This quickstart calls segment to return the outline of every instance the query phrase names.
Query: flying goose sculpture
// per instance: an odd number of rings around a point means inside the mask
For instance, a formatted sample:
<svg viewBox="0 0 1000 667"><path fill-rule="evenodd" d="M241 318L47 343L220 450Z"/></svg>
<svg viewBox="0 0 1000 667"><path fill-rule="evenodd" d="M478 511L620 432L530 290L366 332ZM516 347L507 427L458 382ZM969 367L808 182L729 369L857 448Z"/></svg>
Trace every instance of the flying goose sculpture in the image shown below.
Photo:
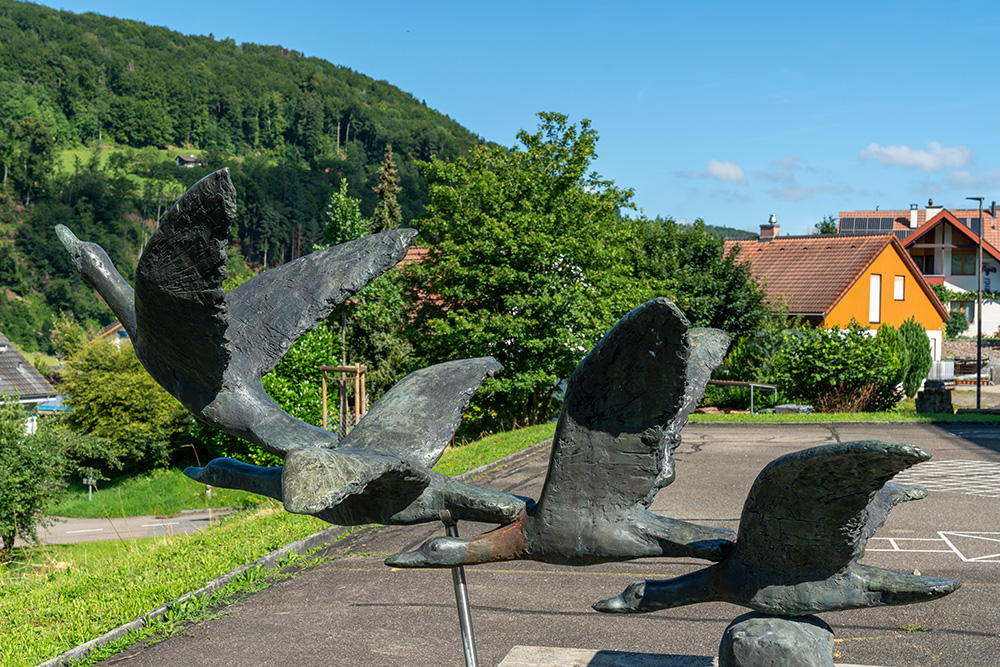
<svg viewBox="0 0 1000 667"><path fill-rule="evenodd" d="M723 358L729 339L722 331L698 328L688 333L688 322L674 304L662 297L642 305L625 316L582 361L571 376L555 434L546 480L537 507L530 507L511 524L470 539L439 537L428 541L416 551L392 555L385 564L397 567L450 567L513 559L526 559L566 565L584 565L654 556L684 556L719 561L729 548L732 531L693 524L654 514L647 509L658 489L674 481L673 451L680 442L679 431L703 394L711 371Z"/></svg>
<svg viewBox="0 0 1000 667"><path fill-rule="evenodd" d="M828 611L914 603L941 597L957 589L961 582L913 575L860 564L868 539L883 525L893 505L926 496L925 490L888 481L897 473L931 457L924 450L910 445L873 441L860 441L820 446L785 455L771 462L759 475L746 499L735 546L724 560L706 568L665 581L641 581L630 584L621 595L594 604L596 611L612 613L642 613L708 601L724 601L748 607L769 616L797 617Z"/></svg>
<svg viewBox="0 0 1000 667"><path fill-rule="evenodd" d="M286 467L267 470L222 459L190 473L198 479L220 486L268 489L271 496L283 498L291 512L322 513L341 503L343 516L405 516L405 522L437 520L439 511L450 507L456 517L507 523L524 509L524 498L476 489L429 472L457 427L463 410L483 379L500 369L493 359L466 360L419 371L397 385L399 390L383 398L350 439L340 443L334 434L294 418L279 407L263 389L261 378L277 364L297 338L318 326L333 308L403 258L416 231L409 229L387 231L316 252L260 274L228 294L224 289L229 231L236 212L236 194L227 168L202 178L168 210L139 260L134 291L113 266L106 252L95 244L82 242L61 224L55 229L80 275L100 293L128 332L137 356L153 378L204 423L251 442L287 460ZM273 479L283 478L285 491L275 496Z"/></svg>

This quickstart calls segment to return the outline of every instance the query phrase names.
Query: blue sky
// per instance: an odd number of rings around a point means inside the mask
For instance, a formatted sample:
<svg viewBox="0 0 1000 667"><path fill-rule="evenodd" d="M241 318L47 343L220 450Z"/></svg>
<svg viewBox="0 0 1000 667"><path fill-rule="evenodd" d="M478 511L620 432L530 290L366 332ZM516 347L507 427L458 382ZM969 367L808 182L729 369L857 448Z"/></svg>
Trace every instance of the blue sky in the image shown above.
<svg viewBox="0 0 1000 667"><path fill-rule="evenodd" d="M966 206L967 195L1000 200L1000 106L996 46L1000 32L1000 4L987 0L879 2L628 2L453 2L227 1L46 0L42 4L74 12L89 11L161 25L182 32L263 44L278 44L392 83L491 141L512 146L519 128L535 129L537 111L558 111L574 121L589 117L600 136L595 170L621 186L635 188L634 203L645 213L753 230L776 213L783 234L805 234L825 216L852 209L906 209L929 198L952 209Z"/></svg>

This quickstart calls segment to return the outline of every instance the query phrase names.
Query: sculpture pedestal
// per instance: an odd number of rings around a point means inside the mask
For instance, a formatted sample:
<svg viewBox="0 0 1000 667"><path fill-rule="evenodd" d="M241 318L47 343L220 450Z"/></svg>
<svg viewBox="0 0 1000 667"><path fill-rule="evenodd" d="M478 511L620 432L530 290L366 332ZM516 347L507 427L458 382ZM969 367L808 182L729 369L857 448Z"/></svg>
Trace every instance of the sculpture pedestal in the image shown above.
<svg viewBox="0 0 1000 667"><path fill-rule="evenodd" d="M833 667L834 633L828 624L818 617L812 616L789 618L769 616L753 611L735 619L725 630L719 649L719 667L728 667Z"/></svg>

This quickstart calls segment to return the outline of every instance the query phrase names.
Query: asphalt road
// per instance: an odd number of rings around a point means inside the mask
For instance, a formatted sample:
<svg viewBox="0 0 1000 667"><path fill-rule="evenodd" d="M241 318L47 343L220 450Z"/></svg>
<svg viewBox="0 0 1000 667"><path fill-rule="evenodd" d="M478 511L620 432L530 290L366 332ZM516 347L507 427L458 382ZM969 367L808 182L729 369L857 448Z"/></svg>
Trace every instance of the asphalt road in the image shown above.
<svg viewBox="0 0 1000 667"><path fill-rule="evenodd" d="M908 471L907 481L923 484L931 491L927 499L898 506L870 545L864 563L964 581L961 590L933 603L822 614L836 632L836 662L862 665L996 667L1000 655L1000 427L977 425L946 426L855 424L750 425L704 424L687 427L677 457L677 481L658 495L652 510L678 518L736 529L745 495L758 471L776 456L805 447L839 441L878 439L921 445L935 458ZM449 570L392 570L381 563L387 554L415 547L443 529L436 525L411 527L390 527L357 533L326 549L333 560L281 581L231 606L229 615L189 627L180 634L153 646L137 646L100 664L133 667L171 665L327 665L419 667L464 664ZM516 644L698 656L709 666L725 626L745 609L724 603L710 603L642 615L604 616L590 610L591 602L618 593L633 579L673 577L704 565L694 560L650 559L574 569L529 562L480 565L467 570L481 666L496 666ZM544 480L548 454L543 452L479 479L481 485L536 497ZM485 527L462 523L463 536Z"/></svg>
<svg viewBox="0 0 1000 667"><path fill-rule="evenodd" d="M168 535L193 533L201 530L214 520L231 513L232 509L223 508L219 509L184 511L174 516L165 517L159 516L118 517L94 519L71 519L54 517L52 524L39 531L40 542L44 544L61 544L122 539L132 539Z"/></svg>

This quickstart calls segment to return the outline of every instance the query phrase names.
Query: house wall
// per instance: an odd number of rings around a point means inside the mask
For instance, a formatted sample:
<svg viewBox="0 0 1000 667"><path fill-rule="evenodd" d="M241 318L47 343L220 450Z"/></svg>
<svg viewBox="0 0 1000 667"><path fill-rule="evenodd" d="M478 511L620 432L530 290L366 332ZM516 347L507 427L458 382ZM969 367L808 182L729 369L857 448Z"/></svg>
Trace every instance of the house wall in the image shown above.
<svg viewBox="0 0 1000 667"><path fill-rule="evenodd" d="M975 292L978 288L977 275L957 275L952 273L952 249L947 247L936 251L935 266L936 272L943 277L942 284L949 289L960 292ZM993 335L1000 327L1000 300L984 298L982 328L984 335ZM984 254L984 265L983 292L1000 291L1000 266L994 258ZM953 245L957 242L968 246L969 240L960 233L956 233L952 224L944 224L935 230L935 243L941 243L945 245ZM975 335L978 326L976 318L971 318L969 328L964 335Z"/></svg>
<svg viewBox="0 0 1000 667"><path fill-rule="evenodd" d="M822 326L829 328L836 326L845 327L854 319L863 326L867 325L875 329L883 322L898 327L911 316L926 329L931 342L932 357L936 360L941 359L943 320L930 298L919 286L919 279L895 250L889 245L855 282L845 295L824 320ZM874 273L881 276L881 283L879 305L880 315L877 321L869 320L871 277ZM895 276L904 276L903 300L895 300Z"/></svg>

